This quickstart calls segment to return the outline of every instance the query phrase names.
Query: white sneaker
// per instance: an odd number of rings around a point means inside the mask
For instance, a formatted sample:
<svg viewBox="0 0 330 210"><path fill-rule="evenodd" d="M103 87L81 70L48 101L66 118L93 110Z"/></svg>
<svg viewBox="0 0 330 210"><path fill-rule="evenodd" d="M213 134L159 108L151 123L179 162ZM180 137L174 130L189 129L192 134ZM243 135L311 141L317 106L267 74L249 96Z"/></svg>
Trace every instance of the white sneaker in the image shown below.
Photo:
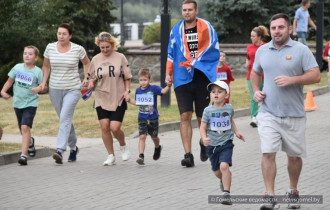
<svg viewBox="0 0 330 210"><path fill-rule="evenodd" d="M127 142L126 141L126 145L124 146L120 146L120 149L122 153L122 159L123 161L127 161L130 157L130 155L129 146Z"/></svg>
<svg viewBox="0 0 330 210"><path fill-rule="evenodd" d="M108 166L116 164L115 161L115 156L112 154L110 154L110 156L109 154L107 159L103 164L104 166Z"/></svg>
<svg viewBox="0 0 330 210"><path fill-rule="evenodd" d="M257 121L256 117L252 117L250 124L252 127L257 127L258 124Z"/></svg>

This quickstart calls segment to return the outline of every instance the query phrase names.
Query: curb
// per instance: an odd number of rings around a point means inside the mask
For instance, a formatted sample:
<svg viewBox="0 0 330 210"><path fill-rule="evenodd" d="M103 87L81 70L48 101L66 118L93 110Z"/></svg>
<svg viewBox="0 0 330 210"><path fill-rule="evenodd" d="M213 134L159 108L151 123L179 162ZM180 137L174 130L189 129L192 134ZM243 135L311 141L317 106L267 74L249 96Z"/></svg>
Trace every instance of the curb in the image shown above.
<svg viewBox="0 0 330 210"><path fill-rule="evenodd" d="M159 129L158 133L163 133L165 132L179 130L180 126L180 121L173 121L175 122L170 122L161 124L159 125ZM250 114L250 108L241 108L243 109L239 109L235 110L235 116L234 118L249 116ZM316 96L324 94L328 92L329 91L328 86L323 86L325 87L322 87L312 90L314 96ZM135 131L134 133L129 136L129 138L135 138L139 137L139 131ZM192 128L197 128L197 119L192 119ZM306 92L304 92L304 97L306 97Z"/></svg>
<svg viewBox="0 0 330 210"><path fill-rule="evenodd" d="M18 163L17 162L20 157L21 153L21 151L16 151L14 152L4 153L0 155L0 166L3 165L14 163ZM45 147L41 148L36 148L36 156L34 157L28 157L28 161L35 159L42 158L49 156L51 156L57 150L48 147Z"/></svg>

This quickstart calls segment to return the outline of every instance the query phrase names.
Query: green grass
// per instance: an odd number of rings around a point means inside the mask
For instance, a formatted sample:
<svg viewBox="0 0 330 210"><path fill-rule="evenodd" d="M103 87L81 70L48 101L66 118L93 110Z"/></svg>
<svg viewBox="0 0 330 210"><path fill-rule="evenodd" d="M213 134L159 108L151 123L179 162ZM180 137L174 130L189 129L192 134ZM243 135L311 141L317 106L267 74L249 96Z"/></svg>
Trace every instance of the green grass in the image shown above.
<svg viewBox="0 0 330 210"><path fill-rule="evenodd" d="M1 142L0 140L0 154L8 152L21 150L22 147L21 144L15 143L9 143Z"/></svg>
<svg viewBox="0 0 330 210"><path fill-rule="evenodd" d="M80 137L101 137L101 132L95 109L92 108L93 102L93 96L87 101L80 100L75 110L74 123L77 135ZM59 128L59 121L55 111L50 101L48 94L41 95L37 112L34 122L32 132L33 135L42 136L56 136ZM0 97L0 124L4 129L4 133L19 134L16 118L12 105L12 99L6 100ZM231 102L236 109L249 107L250 99L247 83L245 78L236 78L234 82L231 83ZM174 92L172 86L171 95L171 106L167 108L160 107L160 97L158 99L160 118L160 123L175 121L179 121L179 113ZM126 136L128 136L137 130L137 125L138 107L129 104L127 112L126 112L122 128L124 131ZM305 86L304 90L308 91L328 84L326 72L323 72L321 82L316 84ZM132 90L134 90L138 87L138 84L132 84ZM134 91L133 92L130 97L134 97Z"/></svg>

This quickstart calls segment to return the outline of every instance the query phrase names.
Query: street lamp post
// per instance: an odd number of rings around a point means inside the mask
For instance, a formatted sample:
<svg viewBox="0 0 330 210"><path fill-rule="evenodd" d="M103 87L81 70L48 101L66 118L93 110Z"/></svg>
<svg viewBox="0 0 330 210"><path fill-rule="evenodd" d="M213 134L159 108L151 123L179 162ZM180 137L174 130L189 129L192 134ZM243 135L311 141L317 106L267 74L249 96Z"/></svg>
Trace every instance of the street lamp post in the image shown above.
<svg viewBox="0 0 330 210"><path fill-rule="evenodd" d="M125 0L121 0L121 7L120 5L121 9L121 31L120 29L121 33L120 31L121 42L125 40L125 33L124 20L124 16L123 1Z"/></svg>
<svg viewBox="0 0 330 210"><path fill-rule="evenodd" d="M161 16L161 66L161 85L162 87L166 86L165 80L166 76L166 70L167 54L167 50L169 41L170 27L170 16L168 8L169 0L162 0L163 4L163 8ZM171 91L169 91L168 94L164 94L161 98L161 106L164 107L169 107L171 103Z"/></svg>
<svg viewBox="0 0 330 210"><path fill-rule="evenodd" d="M316 59L319 66L321 69L322 65L323 55L322 56L323 46L323 39L324 21L324 0L320 0L317 2L316 9L316 20L317 24L316 37Z"/></svg>

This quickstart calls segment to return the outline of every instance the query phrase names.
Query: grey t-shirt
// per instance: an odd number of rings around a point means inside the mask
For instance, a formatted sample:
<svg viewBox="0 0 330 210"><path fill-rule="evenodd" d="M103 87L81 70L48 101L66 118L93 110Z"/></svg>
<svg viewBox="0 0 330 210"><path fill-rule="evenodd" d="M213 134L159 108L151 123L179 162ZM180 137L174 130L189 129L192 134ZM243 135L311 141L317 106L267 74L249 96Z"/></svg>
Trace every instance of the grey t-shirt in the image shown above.
<svg viewBox="0 0 330 210"><path fill-rule="evenodd" d="M304 74L304 72L318 66L318 65L312 53L307 46L290 39L287 44L280 49L276 49L273 44L273 40L262 46L257 50L253 67L254 72L264 72L264 83L263 92L265 92L266 96L259 110L261 112L268 112L277 117L305 117L303 89L303 85L292 85L284 87L278 87L274 81L275 77L283 75L290 76L296 76Z"/></svg>
<svg viewBox="0 0 330 210"><path fill-rule="evenodd" d="M229 104L224 104L226 105L222 108L216 108L212 105L209 106L205 108L203 114L202 118L202 122L206 122L207 124L207 137L211 139L210 145L213 146L219 146L223 145L229 140L233 140L234 134L234 132L231 124L231 120L234 115L233 105Z"/></svg>

